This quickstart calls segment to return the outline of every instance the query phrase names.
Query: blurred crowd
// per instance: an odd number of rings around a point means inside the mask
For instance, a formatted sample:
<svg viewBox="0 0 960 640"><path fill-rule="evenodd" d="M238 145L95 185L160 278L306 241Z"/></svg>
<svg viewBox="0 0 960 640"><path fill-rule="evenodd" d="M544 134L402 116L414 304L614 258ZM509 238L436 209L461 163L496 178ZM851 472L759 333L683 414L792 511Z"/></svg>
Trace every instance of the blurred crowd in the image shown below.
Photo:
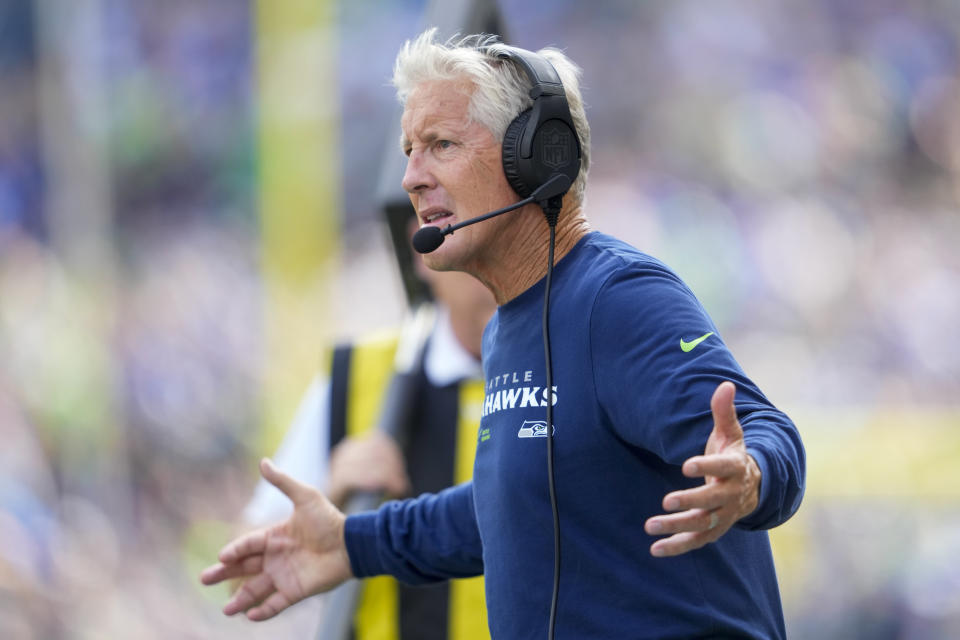
<svg viewBox="0 0 960 640"><path fill-rule="evenodd" d="M0 638L267 638L265 629L220 615L223 593L199 588L195 575L223 543L255 480L253 461L265 453L258 402L264 383L264 277L260 265L257 166L256 6L245 2L100 0L64 6L44 0L0 2ZM502 3L510 42L527 48L558 45L581 64L595 150L586 208L595 227L618 235L674 266L698 293L744 366L776 403L819 419L799 427L814 443L869 442L877 416L895 410L904 417L904 441L884 452L891 464L922 445L960 455L960 341L952 339L960 318L960 6L949 0L819 0L785 3L532 0ZM817 479L796 531L782 537L781 577L790 635L797 638L947 638L960 636L960 471L946 455L939 493L906 485L902 491L850 493ZM342 251L337 292L369 291L370 302L333 302L341 335L393 324L402 314L402 297L379 219L376 179L398 108L387 82L396 48L422 27L422 1L337 1ZM72 164L106 177L77 186L82 199L63 203ZM80 112L67 136L56 107L64 101ZM842 455L853 468L864 462L853 448Z"/></svg>

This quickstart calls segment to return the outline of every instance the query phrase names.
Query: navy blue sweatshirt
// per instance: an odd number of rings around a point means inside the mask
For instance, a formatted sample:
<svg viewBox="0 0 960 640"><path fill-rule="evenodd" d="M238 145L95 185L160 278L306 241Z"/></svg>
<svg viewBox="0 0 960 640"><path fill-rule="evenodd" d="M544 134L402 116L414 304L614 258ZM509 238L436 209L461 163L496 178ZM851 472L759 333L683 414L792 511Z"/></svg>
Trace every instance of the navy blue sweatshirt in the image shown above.
<svg viewBox="0 0 960 640"><path fill-rule="evenodd" d="M688 287L664 264L609 236L594 232L582 239L555 267L550 325L554 380L554 448L562 550L556 639L712 637L783 638L785 634L778 588L767 533L762 530L781 524L795 512L802 498L805 469L804 451L796 427L748 379L723 342L718 330ZM357 577L387 573L413 584L484 573L490 627L493 639L545 638L553 578L553 531L546 470L545 378L541 320L544 281L499 308L485 330L483 345L486 398L479 432L473 482L437 494L384 505L379 511L348 517L345 542ZM680 467L687 458L702 454L712 427L710 396L724 379L737 385L736 406L748 449L762 472L759 507L714 543L674 558L654 558L648 550L654 539L644 532L644 521L662 512L661 501L668 492L702 484L702 480L683 477ZM707 335L691 350L688 343Z"/></svg>

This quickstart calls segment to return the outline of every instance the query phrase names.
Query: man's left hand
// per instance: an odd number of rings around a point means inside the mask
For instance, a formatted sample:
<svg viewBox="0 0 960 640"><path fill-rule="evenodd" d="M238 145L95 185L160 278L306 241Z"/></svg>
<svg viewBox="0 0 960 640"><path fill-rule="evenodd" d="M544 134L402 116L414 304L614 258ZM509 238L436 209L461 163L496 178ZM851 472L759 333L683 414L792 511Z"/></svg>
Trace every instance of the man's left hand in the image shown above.
<svg viewBox="0 0 960 640"><path fill-rule="evenodd" d="M672 514L652 517L645 524L645 531L651 535L673 534L651 545L651 554L660 557L679 555L718 540L737 521L753 512L758 504L761 473L756 461L747 453L742 428L738 420L734 404L735 386L729 381L719 384L710 402L715 425L708 439L704 455L690 458L683 463L682 472L686 477L705 477L705 484L691 489L672 492L664 497L663 508Z"/></svg>

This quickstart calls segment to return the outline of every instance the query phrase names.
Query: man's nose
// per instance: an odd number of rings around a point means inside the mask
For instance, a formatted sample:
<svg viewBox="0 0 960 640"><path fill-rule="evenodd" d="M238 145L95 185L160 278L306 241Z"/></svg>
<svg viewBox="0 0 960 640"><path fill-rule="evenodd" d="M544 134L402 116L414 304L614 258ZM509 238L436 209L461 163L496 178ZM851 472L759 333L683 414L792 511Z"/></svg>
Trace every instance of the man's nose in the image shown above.
<svg viewBox="0 0 960 640"><path fill-rule="evenodd" d="M416 151L412 151L408 158L406 169L402 181L402 188L407 192L412 194L419 191L432 188L436 186L436 181L426 162L424 157Z"/></svg>

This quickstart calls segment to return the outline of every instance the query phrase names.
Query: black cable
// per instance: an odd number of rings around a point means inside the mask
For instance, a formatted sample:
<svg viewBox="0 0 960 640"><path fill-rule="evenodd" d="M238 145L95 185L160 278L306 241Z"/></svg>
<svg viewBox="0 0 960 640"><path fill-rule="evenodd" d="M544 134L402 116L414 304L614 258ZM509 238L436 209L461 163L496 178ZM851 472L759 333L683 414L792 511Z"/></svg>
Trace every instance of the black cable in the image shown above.
<svg viewBox="0 0 960 640"><path fill-rule="evenodd" d="M547 400L546 415L548 484L553 520L554 544L554 572L548 631L548 640L553 640L555 628L559 588L560 562L560 525L554 473L553 424L553 382L551 350L549 332L549 305L555 248L555 229L559 212L559 203L550 202L552 206L544 206L544 211L547 217L550 233L548 252L548 263L545 281L544 302L542 321L542 330L545 354Z"/></svg>

